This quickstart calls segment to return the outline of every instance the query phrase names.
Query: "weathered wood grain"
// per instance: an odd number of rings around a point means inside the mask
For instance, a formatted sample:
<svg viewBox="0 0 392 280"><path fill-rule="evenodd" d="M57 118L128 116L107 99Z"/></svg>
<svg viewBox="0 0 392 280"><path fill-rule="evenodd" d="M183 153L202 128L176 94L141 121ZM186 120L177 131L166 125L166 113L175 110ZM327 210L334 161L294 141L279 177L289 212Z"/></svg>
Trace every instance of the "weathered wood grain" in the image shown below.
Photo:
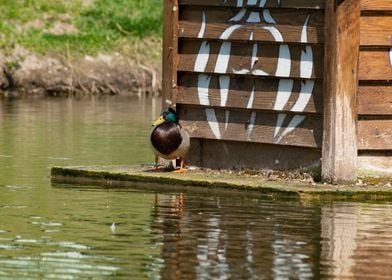
<svg viewBox="0 0 392 280"><path fill-rule="evenodd" d="M391 1L389 0L360 0L361 2L361 9L365 11L367 10L378 11L392 11Z"/></svg>
<svg viewBox="0 0 392 280"><path fill-rule="evenodd" d="M359 80L392 80L392 66L389 51L389 49L377 49L373 50L361 50L359 58L359 71L358 76Z"/></svg>
<svg viewBox="0 0 392 280"><path fill-rule="evenodd" d="M203 38L212 39L216 39L234 23L229 21L239 11L236 9L224 9L203 7L197 8L182 8L180 15L179 36L186 38L198 38L202 23L203 16L205 18L206 24ZM307 24L307 39L308 43L323 43L323 37L324 15L323 11L293 10L285 10L279 9L271 12L274 19L277 23L276 27L282 35L285 42L301 42L301 34L305 23L309 17ZM249 41L250 34L253 32L253 41L268 41L275 42L274 38L268 30L263 29L264 26L272 26L264 21L262 11L258 11L261 23L246 23L249 13L245 14L244 18L235 24L240 24L244 26L229 37L233 40L242 40Z"/></svg>
<svg viewBox="0 0 392 280"><path fill-rule="evenodd" d="M361 16L361 37L360 44L363 46L387 46L392 47L392 33L391 29L392 25L392 15L380 15L376 16L372 15L373 16ZM392 10L392 1L390 4Z"/></svg>
<svg viewBox="0 0 392 280"><path fill-rule="evenodd" d="M177 92L176 93L177 77L178 51L178 39L176 31L178 28L178 0L164 0L164 18L163 41L163 46L162 63L163 67L162 76L162 98L163 106L166 106L167 101L175 103Z"/></svg>
<svg viewBox="0 0 392 280"><path fill-rule="evenodd" d="M241 77L235 76L230 78L230 83L228 97L226 103L222 104L220 88L218 75L211 75L210 88L208 92L208 96L211 106L217 107L224 106L234 108L247 108L251 94L254 88L254 99L251 105L253 109L275 110L274 106L277 98L277 93L279 86L279 79L269 79ZM178 103L199 105L200 101L198 95L198 75L190 73L181 73L179 78L178 97ZM305 108L303 112L314 113L318 113L322 114L323 90L323 85L321 81L316 81L313 92L308 104ZM298 100L299 94L301 90L301 84L305 81L298 80L294 81L293 91L286 105L284 106L283 111L290 111L294 107Z"/></svg>
<svg viewBox="0 0 392 280"><path fill-rule="evenodd" d="M287 114L286 118L277 134L275 138L276 126L278 114L261 111L243 110L230 110L229 113L228 123L226 124L227 111L221 108L215 108L214 111L221 136L220 140L224 140L245 142L264 143L306 147L321 148L322 128L322 121L321 117L312 115L303 115L307 118L294 130L289 124L293 118L294 114ZM210 127L206 114L205 108L192 106L181 105L180 115L181 123L185 129L187 129L191 137L207 139L217 139ZM279 142L277 141L285 130L290 131L286 136L281 138ZM251 123L252 113L256 113L254 125Z"/></svg>
<svg viewBox="0 0 392 280"><path fill-rule="evenodd" d="M250 34L253 32L253 41L258 42L276 42L270 32L255 25L245 25L237 32L233 33L230 40L243 41L249 41ZM302 27L298 26L285 26L279 25L275 27L281 32L282 36L287 43L301 43L301 33ZM200 23L190 22L181 22L179 25L179 36L182 38L197 38L200 27ZM216 39L230 26L227 24L217 23L206 24L206 31L203 38L208 39ZM319 44L323 43L323 28L313 27L309 27L308 32L308 44Z"/></svg>
<svg viewBox="0 0 392 280"><path fill-rule="evenodd" d="M253 69L263 70L272 77L287 77L277 73L280 45L274 44L259 43L258 46L257 59ZM244 44L245 43L232 42L229 62L226 73L234 75L236 70L246 69L250 70L252 60L251 57L254 44L250 43ZM178 69L180 71L194 72L196 60L202 41L190 40L182 40L179 50L180 54ZM300 78L300 68L301 54L304 50L304 47L296 45L290 45L291 67L289 77ZM310 78L314 79L323 77L323 48L319 46L312 46L314 64L312 70L312 74ZM210 73L214 73L217 62L218 53L222 44L221 42L213 41L208 43L210 47L210 55L204 72Z"/></svg>
<svg viewBox="0 0 392 280"><path fill-rule="evenodd" d="M322 174L323 180L331 183L348 182L356 181L357 163L357 152L356 121L357 117L356 104L358 55L359 51L360 35L360 2L357 0L346 0L337 5L335 0L328 0L326 8L325 27L325 49L328 50L325 54L324 103L324 122L323 145Z"/></svg>
<svg viewBox="0 0 392 280"><path fill-rule="evenodd" d="M392 174L392 161L391 159L392 155L392 151L361 151L359 152L358 161L358 168L365 171L379 172Z"/></svg>
<svg viewBox="0 0 392 280"><path fill-rule="evenodd" d="M358 123L358 146L360 150L392 150L392 119L376 119L374 120L360 120Z"/></svg>
<svg viewBox="0 0 392 280"><path fill-rule="evenodd" d="M359 86L358 91L358 114L363 115L392 115L392 85L388 86L372 85L374 86Z"/></svg>
<svg viewBox="0 0 392 280"><path fill-rule="evenodd" d="M317 149L276 145L244 142L230 141L219 141L208 139L203 139L191 138L191 145L188 156L187 164L195 166L199 166L208 168L237 169L247 168L252 169L267 169L282 170L314 168L320 165L321 150Z"/></svg>
<svg viewBox="0 0 392 280"><path fill-rule="evenodd" d="M267 0L265 4L265 8L293 8L300 9L298 8L317 9L324 9L325 5L325 0L283 0L280 4L275 0ZM227 0L226 2L222 0L180 0L180 5L185 5L214 6L237 7L237 0ZM247 1L244 1L245 6L246 5ZM251 5L247 7L252 7Z"/></svg>

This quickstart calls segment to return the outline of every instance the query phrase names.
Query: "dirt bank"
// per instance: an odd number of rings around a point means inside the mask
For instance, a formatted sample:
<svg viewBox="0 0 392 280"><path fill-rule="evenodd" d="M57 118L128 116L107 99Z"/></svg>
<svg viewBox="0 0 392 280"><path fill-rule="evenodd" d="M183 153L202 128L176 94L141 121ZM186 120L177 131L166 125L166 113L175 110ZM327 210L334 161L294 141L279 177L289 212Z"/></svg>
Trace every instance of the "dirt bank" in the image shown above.
<svg viewBox="0 0 392 280"><path fill-rule="evenodd" d="M0 96L41 95L69 95L92 94L128 94L138 92L159 93L161 89L161 68L159 60L155 65L145 65L130 58L125 57L118 53L108 54L99 54L95 56L87 56L76 58L65 57L57 55L40 55L32 53L20 47L16 47L8 54L0 54Z"/></svg>

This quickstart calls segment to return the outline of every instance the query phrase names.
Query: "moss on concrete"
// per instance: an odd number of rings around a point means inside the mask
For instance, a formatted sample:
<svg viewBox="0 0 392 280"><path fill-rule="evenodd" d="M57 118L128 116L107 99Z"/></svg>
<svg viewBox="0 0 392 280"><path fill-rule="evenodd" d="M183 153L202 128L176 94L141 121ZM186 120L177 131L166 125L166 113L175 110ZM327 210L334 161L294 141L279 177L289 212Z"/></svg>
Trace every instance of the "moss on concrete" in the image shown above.
<svg viewBox="0 0 392 280"><path fill-rule="evenodd" d="M76 167L53 167L51 173L53 182L61 183L84 184L96 184L107 187L122 187L133 186L137 184L166 186L178 186L207 188L234 189L244 191L252 191L260 193L277 194L283 194L297 196L306 200L331 199L385 200L392 199L392 186L388 183L382 186L378 185L332 185L311 183L307 183L296 180L290 182L259 175L251 175L238 172L223 172L208 170L194 170L183 173L178 173L163 171L155 172L151 166L78 166Z"/></svg>

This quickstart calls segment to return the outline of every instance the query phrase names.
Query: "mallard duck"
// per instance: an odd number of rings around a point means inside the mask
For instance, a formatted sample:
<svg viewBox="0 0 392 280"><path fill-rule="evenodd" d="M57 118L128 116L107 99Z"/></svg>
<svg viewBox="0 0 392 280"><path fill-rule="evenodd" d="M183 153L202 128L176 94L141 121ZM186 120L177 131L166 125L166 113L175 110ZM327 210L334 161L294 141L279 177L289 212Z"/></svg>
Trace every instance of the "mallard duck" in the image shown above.
<svg viewBox="0 0 392 280"><path fill-rule="evenodd" d="M178 116L176 112L173 108L169 107L163 111L158 119L153 124L154 128L151 134L150 140L152 149L155 155L155 170L158 170L159 157L169 160L180 159L180 168L174 172L184 172L184 158L187 153L190 145L189 134L180 126Z"/></svg>

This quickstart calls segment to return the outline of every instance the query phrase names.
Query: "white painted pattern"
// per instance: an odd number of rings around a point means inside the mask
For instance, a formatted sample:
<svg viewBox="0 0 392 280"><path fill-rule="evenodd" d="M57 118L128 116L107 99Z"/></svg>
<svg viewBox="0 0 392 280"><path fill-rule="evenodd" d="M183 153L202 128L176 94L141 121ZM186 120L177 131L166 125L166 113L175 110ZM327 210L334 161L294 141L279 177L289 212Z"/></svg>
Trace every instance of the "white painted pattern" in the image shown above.
<svg viewBox="0 0 392 280"><path fill-rule="evenodd" d="M247 20L248 23L260 23L261 21L261 20L259 12L251 12Z"/></svg>
<svg viewBox="0 0 392 280"><path fill-rule="evenodd" d="M235 25L231 26L224 31L220 36L221 41L222 40L226 40L229 39L229 38L232 34L233 32L242 27L244 26L240 24Z"/></svg>
<svg viewBox="0 0 392 280"><path fill-rule="evenodd" d="M303 78L310 78L312 77L313 69L313 54L312 47L308 45L301 51L300 74L300 77Z"/></svg>
<svg viewBox="0 0 392 280"><path fill-rule="evenodd" d="M219 124L216 117L215 110L211 108L206 108L205 111L207 119L207 121L216 139L221 139L220 129L219 128Z"/></svg>
<svg viewBox="0 0 392 280"><path fill-rule="evenodd" d="M287 103L292 93L294 81L291 79L280 79L276 98L274 108L274 110L281 111L283 110Z"/></svg>
<svg viewBox="0 0 392 280"><path fill-rule="evenodd" d="M202 17L202 22L200 30L198 34L198 38L203 38L205 33L206 23L206 17L205 12L203 12Z"/></svg>
<svg viewBox="0 0 392 280"><path fill-rule="evenodd" d="M250 117L248 126L247 137L248 141L251 141L251 136L255 126L256 118L257 117L256 112L252 112Z"/></svg>
<svg viewBox="0 0 392 280"><path fill-rule="evenodd" d="M217 73L223 73L221 74L227 73L227 70L230 58L231 48L231 42L223 42L220 48L216 63L214 72Z"/></svg>
<svg viewBox="0 0 392 280"><path fill-rule="evenodd" d="M196 72L204 72L206 68L210 54L210 46L208 42L207 41L203 41L201 44L195 63L194 70Z"/></svg>
<svg viewBox="0 0 392 280"><path fill-rule="evenodd" d="M392 68L392 47L389 51L390 64Z"/></svg>
<svg viewBox="0 0 392 280"><path fill-rule="evenodd" d="M313 80L306 80L301 82L301 88L299 96L296 102L290 111L295 112L303 112L308 104L312 96L313 91L315 83Z"/></svg>
<svg viewBox="0 0 392 280"><path fill-rule="evenodd" d="M258 60L257 54L258 50L258 45L256 42L253 46L252 51L251 65L251 69L253 69L255 65Z"/></svg>
<svg viewBox="0 0 392 280"><path fill-rule="evenodd" d="M274 142L279 143L286 136L293 131L305 120L305 116L301 115L295 115L291 120L286 128L282 128L287 115L285 113L278 114L274 135ZM274 110L280 111L284 110L292 94L294 82L292 79L280 79L278 89L274 106ZM292 65L290 47L286 44L279 45L279 56L275 75L279 77L289 77L291 72ZM301 82L301 88L299 96L297 100L291 109L294 112L303 112L310 100L312 95L315 83L313 80L306 80ZM215 65L214 73L227 74L231 51L231 42L223 41L220 47ZM310 79L313 71L313 51L311 46L307 44L301 52L300 71L300 77ZM261 23L260 13L253 11L248 12L246 8L243 0L237 0L237 7L242 7L236 15L229 19L229 22L239 22L243 20L248 13L247 23ZM200 73L198 80L198 95L200 104L204 106L210 106L209 97L209 91L211 76ZM263 19L268 25L260 27L270 32L276 42L284 42L284 38L276 26L277 22L273 17L269 9L262 9ZM234 74L251 74L257 76L267 76L270 74L260 69L255 69L258 58L258 44L254 43L252 48L252 52L250 64L250 69L232 70ZM196 59L194 70L198 72L204 72L206 68L210 55L210 46L207 41L203 41ZM230 87L230 76L226 75L219 75L220 101L220 106L225 107L228 99ZM221 139L221 132L214 108L205 108L206 117L212 132L217 139ZM233 24L220 35L221 40L229 40L231 35L237 30L245 25L240 24ZM247 135L249 141L254 129L257 115L256 112L252 112L248 122ZM308 27L310 19L310 14L305 19L301 34L301 43L307 43L308 39ZM197 38L203 38L205 34L206 22L206 16L203 11L201 27ZM246 5L264 7L267 0L248 0ZM247 109L252 109L255 97L255 86L254 84L247 104ZM230 116L230 110L225 110L225 130L227 130ZM252 31L249 36L249 40L254 40L254 34ZM392 65L392 48L390 51L391 65ZM277 0L278 6L282 2Z"/></svg>
<svg viewBox="0 0 392 280"><path fill-rule="evenodd" d="M230 113L229 109L228 111L227 109L225 112L225 130L227 130L229 121Z"/></svg>
<svg viewBox="0 0 392 280"><path fill-rule="evenodd" d="M279 50L279 55L277 69L275 75L279 77L289 77L291 72L291 55L290 50L288 45L280 45Z"/></svg>
<svg viewBox="0 0 392 280"><path fill-rule="evenodd" d="M268 23L273 24L277 24L277 23L273 17L272 16L269 9L265 9L263 10L263 14L264 20Z"/></svg>
<svg viewBox="0 0 392 280"><path fill-rule="evenodd" d="M220 106L225 107L227 102L229 89L230 81L230 77L225 75L221 76L219 76L220 94Z"/></svg>
<svg viewBox="0 0 392 280"><path fill-rule="evenodd" d="M282 35L278 29L276 27L272 26L263 26L262 28L269 31L274 38L275 41L278 42L284 42L283 36Z"/></svg>
<svg viewBox="0 0 392 280"><path fill-rule="evenodd" d="M249 98L247 106L247 109L251 109L253 108L253 104L255 95L255 87L253 84L253 86L250 97Z"/></svg>
<svg viewBox="0 0 392 280"><path fill-rule="evenodd" d="M283 113L279 114L278 113L277 121L274 134L274 137L275 139L281 129L282 126L285 119L287 115Z"/></svg>
<svg viewBox="0 0 392 280"><path fill-rule="evenodd" d="M301 36L301 42L303 43L307 43L308 41L307 30L310 18L310 15L308 15L305 20L305 22L302 29Z"/></svg>
<svg viewBox="0 0 392 280"><path fill-rule="evenodd" d="M229 19L229 22L238 22L242 20L246 14L247 10L246 8L242 8L236 15Z"/></svg>
<svg viewBox="0 0 392 280"><path fill-rule="evenodd" d="M198 75L198 96L200 105L209 106L209 88L210 84L211 76L203 74L199 74L201 75Z"/></svg>
<svg viewBox="0 0 392 280"><path fill-rule="evenodd" d="M295 115L292 120L291 120L289 124L283 132L275 142L276 143L280 143L282 139L290 133L294 131L305 119L306 117L302 115Z"/></svg>

